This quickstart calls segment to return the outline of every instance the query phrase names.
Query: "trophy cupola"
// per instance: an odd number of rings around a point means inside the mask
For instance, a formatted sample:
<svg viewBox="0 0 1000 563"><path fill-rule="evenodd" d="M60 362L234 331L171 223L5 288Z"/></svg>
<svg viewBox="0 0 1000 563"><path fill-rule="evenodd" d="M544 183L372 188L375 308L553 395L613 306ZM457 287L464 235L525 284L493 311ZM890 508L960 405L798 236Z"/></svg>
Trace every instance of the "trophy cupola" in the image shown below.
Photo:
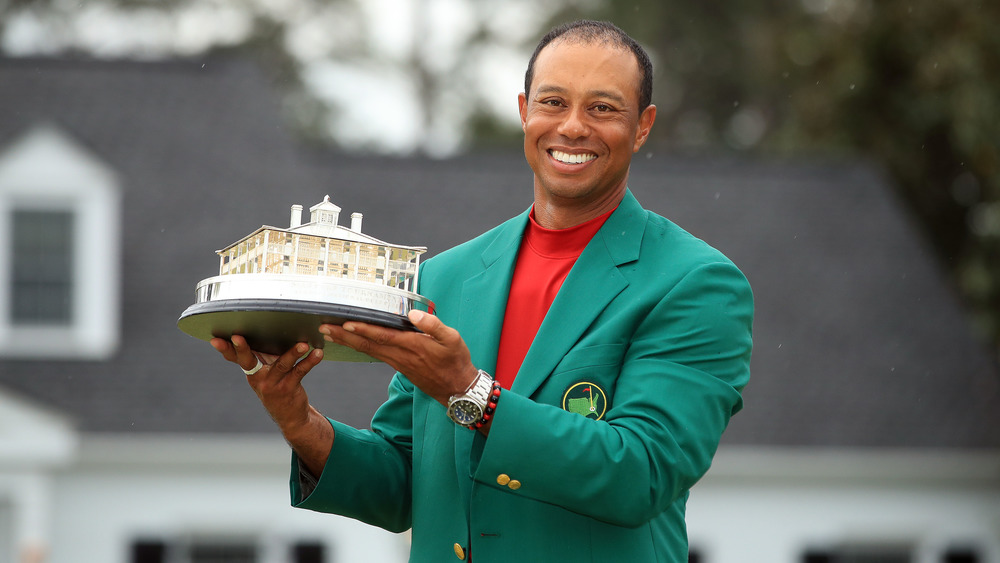
<svg viewBox="0 0 1000 563"><path fill-rule="evenodd" d="M327 194L321 203L317 204L310 208L310 222L318 226L335 227L338 225L341 208L331 202Z"/></svg>

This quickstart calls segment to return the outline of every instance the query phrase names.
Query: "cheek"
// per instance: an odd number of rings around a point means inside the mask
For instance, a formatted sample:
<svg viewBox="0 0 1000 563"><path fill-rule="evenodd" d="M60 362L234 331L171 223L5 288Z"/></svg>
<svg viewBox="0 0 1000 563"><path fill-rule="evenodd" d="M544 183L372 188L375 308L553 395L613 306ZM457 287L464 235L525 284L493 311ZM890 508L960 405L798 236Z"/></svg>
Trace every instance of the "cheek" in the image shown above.
<svg viewBox="0 0 1000 563"><path fill-rule="evenodd" d="M524 126L524 147L526 151L530 152L536 149L538 138L534 132L530 125Z"/></svg>
<svg viewBox="0 0 1000 563"><path fill-rule="evenodd" d="M549 114L543 111L536 110L534 111L529 111L522 122L522 127L526 135L536 139L540 139L553 132L558 128L560 121L558 117Z"/></svg>
<svg viewBox="0 0 1000 563"><path fill-rule="evenodd" d="M536 116L529 114L522 123L522 127L525 133L526 137L531 137L536 138L539 136L539 132L543 129L541 122Z"/></svg>

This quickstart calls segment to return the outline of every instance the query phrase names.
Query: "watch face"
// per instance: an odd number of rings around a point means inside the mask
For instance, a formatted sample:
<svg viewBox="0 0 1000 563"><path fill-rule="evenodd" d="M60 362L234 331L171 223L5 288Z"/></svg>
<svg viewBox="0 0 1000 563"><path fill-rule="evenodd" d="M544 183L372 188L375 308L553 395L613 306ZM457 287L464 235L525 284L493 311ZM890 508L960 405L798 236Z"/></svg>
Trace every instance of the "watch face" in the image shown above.
<svg viewBox="0 0 1000 563"><path fill-rule="evenodd" d="M482 416L483 412L482 408L477 404L470 400L458 400L451 404L450 410L453 420L459 424L467 426L475 423Z"/></svg>

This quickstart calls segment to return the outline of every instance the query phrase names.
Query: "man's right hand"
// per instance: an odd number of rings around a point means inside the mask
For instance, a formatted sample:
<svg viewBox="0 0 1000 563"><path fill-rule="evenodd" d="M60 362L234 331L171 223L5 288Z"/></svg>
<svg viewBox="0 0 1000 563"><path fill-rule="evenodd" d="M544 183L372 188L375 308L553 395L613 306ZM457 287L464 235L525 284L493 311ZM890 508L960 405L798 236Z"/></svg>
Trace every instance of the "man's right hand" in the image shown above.
<svg viewBox="0 0 1000 563"><path fill-rule="evenodd" d="M264 365L254 373L246 376L248 382L271 417L276 422L285 438L308 469L317 477L321 474L333 444L333 430L328 420L311 405L301 380L323 359L323 349L309 350L309 344L299 343L279 357L253 351L242 336L234 335L230 341L220 338L214 338L209 342L227 361L235 363L245 371L251 371L261 361Z"/></svg>

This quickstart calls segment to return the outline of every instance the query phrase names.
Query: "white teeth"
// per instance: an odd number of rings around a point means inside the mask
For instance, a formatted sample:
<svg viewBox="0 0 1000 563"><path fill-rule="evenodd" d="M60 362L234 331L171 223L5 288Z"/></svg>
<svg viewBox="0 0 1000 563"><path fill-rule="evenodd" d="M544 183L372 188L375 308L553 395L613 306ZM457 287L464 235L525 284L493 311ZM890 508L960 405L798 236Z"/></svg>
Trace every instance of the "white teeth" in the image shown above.
<svg viewBox="0 0 1000 563"><path fill-rule="evenodd" d="M556 150L550 150L550 154L558 161L569 164L580 164L591 161L596 158L596 155L590 154L571 154Z"/></svg>

